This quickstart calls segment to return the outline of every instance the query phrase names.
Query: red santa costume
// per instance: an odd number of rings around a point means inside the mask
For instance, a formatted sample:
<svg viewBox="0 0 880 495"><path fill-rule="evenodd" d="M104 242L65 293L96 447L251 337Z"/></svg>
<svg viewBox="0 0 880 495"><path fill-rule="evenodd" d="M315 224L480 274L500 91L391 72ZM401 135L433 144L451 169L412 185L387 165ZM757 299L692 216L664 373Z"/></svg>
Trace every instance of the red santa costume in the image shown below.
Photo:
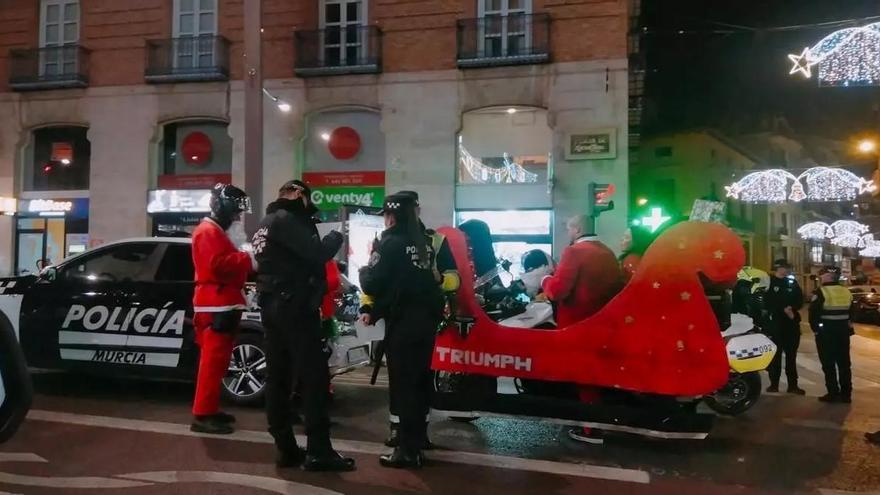
<svg viewBox="0 0 880 495"><path fill-rule="evenodd" d="M235 334L218 332L211 328L214 314L238 309L247 309L243 289L249 274L254 268L251 254L240 251L232 242L223 228L210 218L204 218L192 235L192 249L195 274L194 312L195 340L200 347L200 357L194 402L192 411L194 416L209 416L219 413L220 387L229 365Z"/></svg>
<svg viewBox="0 0 880 495"><path fill-rule="evenodd" d="M620 290L622 278L620 268L614 253L594 236L582 236L564 250L560 262L552 276L545 277L542 282L542 289L549 299L557 303L557 326L563 328L583 320L599 311Z"/></svg>

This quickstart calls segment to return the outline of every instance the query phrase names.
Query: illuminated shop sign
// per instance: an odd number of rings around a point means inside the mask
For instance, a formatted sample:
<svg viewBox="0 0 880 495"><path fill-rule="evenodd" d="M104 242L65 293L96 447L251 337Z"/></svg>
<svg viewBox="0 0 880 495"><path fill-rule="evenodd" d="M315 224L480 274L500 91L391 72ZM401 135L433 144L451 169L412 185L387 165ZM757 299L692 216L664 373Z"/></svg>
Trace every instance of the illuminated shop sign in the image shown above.
<svg viewBox="0 0 880 495"><path fill-rule="evenodd" d="M21 208L22 212L27 212L33 214L37 214L40 216L63 216L73 210L74 206L73 201L65 200L59 200L33 199L25 202L25 207Z"/></svg>
<svg viewBox="0 0 880 495"><path fill-rule="evenodd" d="M166 213L186 213L209 212L210 206L211 190L153 190L148 192L148 199L147 212L151 214Z"/></svg>
<svg viewBox="0 0 880 495"><path fill-rule="evenodd" d="M17 210L17 199L13 198L0 197L0 214L7 215L14 215Z"/></svg>

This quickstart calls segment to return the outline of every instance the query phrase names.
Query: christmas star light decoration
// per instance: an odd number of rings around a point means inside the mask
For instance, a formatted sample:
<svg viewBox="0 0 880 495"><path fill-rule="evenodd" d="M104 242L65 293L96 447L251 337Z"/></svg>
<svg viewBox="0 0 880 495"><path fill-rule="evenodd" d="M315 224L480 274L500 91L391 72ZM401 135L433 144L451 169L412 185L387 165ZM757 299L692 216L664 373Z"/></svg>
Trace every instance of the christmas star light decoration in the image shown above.
<svg viewBox="0 0 880 495"><path fill-rule="evenodd" d="M790 74L799 74L811 79L814 66L818 66L818 80L820 86L870 86L880 84L880 23L872 23L864 26L841 29L828 35L811 47L807 47L799 54L789 54L788 58L793 64Z"/></svg>
<svg viewBox="0 0 880 495"><path fill-rule="evenodd" d="M797 232L804 240L824 240L833 237L833 231L830 225L824 222L810 222L798 228Z"/></svg>
<svg viewBox="0 0 880 495"><path fill-rule="evenodd" d="M870 230L868 226L852 220L841 220L830 224L822 222L812 222L801 226L798 230L798 234L805 240L823 241L829 239L832 244L843 247L852 248L864 248L874 241L873 234L866 233Z"/></svg>
<svg viewBox="0 0 880 495"><path fill-rule="evenodd" d="M873 181L864 179L845 169L833 167L813 167L796 176L785 169L770 169L750 173L732 184L726 187L728 197L754 203L773 203L809 201L816 202L851 201L859 195L875 191L876 187Z"/></svg>

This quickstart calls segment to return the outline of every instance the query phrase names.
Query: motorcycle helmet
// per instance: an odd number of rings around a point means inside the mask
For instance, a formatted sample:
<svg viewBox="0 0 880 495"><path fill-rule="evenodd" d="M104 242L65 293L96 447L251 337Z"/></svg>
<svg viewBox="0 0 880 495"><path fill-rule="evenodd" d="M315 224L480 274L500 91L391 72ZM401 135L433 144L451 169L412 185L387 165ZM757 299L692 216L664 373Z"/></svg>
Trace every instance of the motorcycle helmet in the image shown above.
<svg viewBox="0 0 880 495"><path fill-rule="evenodd" d="M238 215L251 212L251 204L250 199L244 191L237 187L230 184L219 183L214 186L211 192L210 206L212 218L225 230L229 228Z"/></svg>
<svg viewBox="0 0 880 495"><path fill-rule="evenodd" d="M770 281L770 277L768 273L760 269L749 266L744 266L737 274L738 281L746 281L751 283L751 292L754 293L762 289L766 291L769 287Z"/></svg>
<svg viewBox="0 0 880 495"><path fill-rule="evenodd" d="M534 297L541 290L541 282L544 277L549 275L553 272L555 265L551 256L542 250L535 249L527 252L523 255L522 262L523 271L520 278L526 288L526 292L529 297Z"/></svg>

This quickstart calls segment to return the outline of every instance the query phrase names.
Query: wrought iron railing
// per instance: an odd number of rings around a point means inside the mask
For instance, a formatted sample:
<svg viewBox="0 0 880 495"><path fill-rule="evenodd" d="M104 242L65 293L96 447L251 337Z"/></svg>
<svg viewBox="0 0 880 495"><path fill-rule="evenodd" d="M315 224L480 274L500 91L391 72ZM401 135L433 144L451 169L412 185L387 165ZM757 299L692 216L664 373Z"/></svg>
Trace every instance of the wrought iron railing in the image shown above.
<svg viewBox="0 0 880 495"><path fill-rule="evenodd" d="M200 36L184 37L147 41L145 80L149 82L223 81L229 78L229 41L221 36L209 35Z"/></svg>
<svg viewBox="0 0 880 495"><path fill-rule="evenodd" d="M458 66L463 67L478 67L502 65L512 65L542 63L550 60L550 33L551 19L547 13L534 14L488 15L475 19L465 19L457 21Z"/></svg>
<svg viewBox="0 0 880 495"><path fill-rule="evenodd" d="M9 84L12 89L21 91L30 90L88 87L89 61L89 51L80 45L74 44L60 46L46 47L34 49L16 49L10 50L9 59Z"/></svg>
<svg viewBox="0 0 880 495"><path fill-rule="evenodd" d="M324 75L366 73L381 73L382 47L382 32L377 26L358 26L332 27L311 31L296 31L295 36L295 59L294 66L296 74L303 77Z"/></svg>

